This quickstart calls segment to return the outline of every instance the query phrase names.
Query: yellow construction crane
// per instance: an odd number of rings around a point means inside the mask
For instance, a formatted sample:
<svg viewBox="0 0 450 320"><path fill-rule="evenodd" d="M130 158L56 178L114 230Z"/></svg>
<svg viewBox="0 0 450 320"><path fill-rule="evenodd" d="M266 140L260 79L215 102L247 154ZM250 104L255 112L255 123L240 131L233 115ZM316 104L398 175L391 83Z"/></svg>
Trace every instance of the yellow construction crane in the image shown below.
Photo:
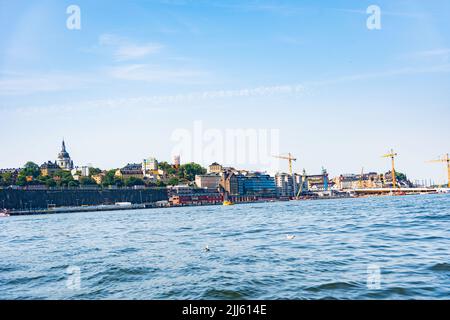
<svg viewBox="0 0 450 320"><path fill-rule="evenodd" d="M289 166L289 172L292 177L293 172L292 167L292 161L297 161L297 159L292 156L289 152L287 156L280 155L278 156L273 156L273 157L281 159L288 160Z"/></svg>
<svg viewBox="0 0 450 320"><path fill-rule="evenodd" d="M450 189L450 158L448 152L445 156L440 159L428 161L428 162L433 163L446 163L447 165L448 182L448 186Z"/></svg>
<svg viewBox="0 0 450 320"><path fill-rule="evenodd" d="M297 159L293 157L291 153L287 153L289 154L286 156L282 155L274 156L273 157L281 159L288 160L289 166L289 173L292 178L293 188L293 194L291 195L295 196L296 194L296 183L295 178L293 174L292 163L293 161L297 161Z"/></svg>
<svg viewBox="0 0 450 320"><path fill-rule="evenodd" d="M393 188L396 188L397 184L396 178L395 165L394 167L395 158L398 154L393 151L395 150L391 149L389 153L382 156L384 158L391 158L392 162L392 180Z"/></svg>

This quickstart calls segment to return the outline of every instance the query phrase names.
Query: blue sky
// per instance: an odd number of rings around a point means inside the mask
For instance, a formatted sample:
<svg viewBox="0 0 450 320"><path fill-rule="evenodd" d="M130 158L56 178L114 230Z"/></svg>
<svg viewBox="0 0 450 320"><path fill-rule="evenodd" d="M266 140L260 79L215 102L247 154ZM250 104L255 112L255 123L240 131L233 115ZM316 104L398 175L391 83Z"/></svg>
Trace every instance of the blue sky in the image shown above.
<svg viewBox="0 0 450 320"><path fill-rule="evenodd" d="M278 129L280 133L280 153L293 152L298 158L295 169L316 173L324 166L334 175L352 172L389 170L389 162L379 156L392 147L400 154L396 165L413 179L429 178L442 183L446 178L443 166L424 163L449 151L450 81L450 5L448 1L229 1L49 1L0 1L0 123L2 130L0 138L0 167L16 167L29 160L41 163L55 158L63 136L76 165L91 164L105 168L118 167L151 155L161 159L169 159L174 143L170 138L177 129L192 130L194 121L200 120L206 128L221 130L232 129ZM73 3L81 8L81 30L68 30L66 8ZM373 3L381 8L381 30L368 30L366 8ZM249 163L250 169L265 169Z"/></svg>

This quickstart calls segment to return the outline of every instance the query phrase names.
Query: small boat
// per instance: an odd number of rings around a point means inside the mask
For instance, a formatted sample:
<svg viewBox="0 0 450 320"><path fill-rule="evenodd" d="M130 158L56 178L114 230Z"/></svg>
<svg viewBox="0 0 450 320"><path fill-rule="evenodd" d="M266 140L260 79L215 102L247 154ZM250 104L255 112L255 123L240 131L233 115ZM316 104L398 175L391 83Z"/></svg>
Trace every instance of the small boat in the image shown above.
<svg viewBox="0 0 450 320"><path fill-rule="evenodd" d="M226 200L224 202L223 200L223 205L226 206L234 205L234 203L230 201Z"/></svg>
<svg viewBox="0 0 450 320"><path fill-rule="evenodd" d="M0 217L9 217L10 215L9 211L6 209L2 210L0 213Z"/></svg>

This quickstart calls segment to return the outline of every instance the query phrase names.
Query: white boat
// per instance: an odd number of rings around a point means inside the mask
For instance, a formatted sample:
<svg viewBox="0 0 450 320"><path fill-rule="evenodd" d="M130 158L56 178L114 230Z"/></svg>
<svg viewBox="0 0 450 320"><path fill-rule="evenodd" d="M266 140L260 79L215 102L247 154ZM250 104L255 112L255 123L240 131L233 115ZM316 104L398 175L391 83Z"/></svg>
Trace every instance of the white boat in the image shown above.
<svg viewBox="0 0 450 320"><path fill-rule="evenodd" d="M6 209L4 209L4 210L0 212L0 217L9 217L10 215L9 211Z"/></svg>

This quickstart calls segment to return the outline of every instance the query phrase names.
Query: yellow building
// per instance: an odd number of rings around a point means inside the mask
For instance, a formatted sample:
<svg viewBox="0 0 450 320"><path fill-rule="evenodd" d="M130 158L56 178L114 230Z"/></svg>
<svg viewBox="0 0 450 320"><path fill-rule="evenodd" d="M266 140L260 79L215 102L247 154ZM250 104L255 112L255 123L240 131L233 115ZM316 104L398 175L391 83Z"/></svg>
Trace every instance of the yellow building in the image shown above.
<svg viewBox="0 0 450 320"><path fill-rule="evenodd" d="M61 168L57 164L50 161L48 161L40 166L41 175L44 176L51 176L55 173L61 170Z"/></svg>
<svg viewBox="0 0 450 320"><path fill-rule="evenodd" d="M143 179L144 177L142 166L141 164L127 164L126 166L120 169L119 169L115 172L115 176L123 179L134 178Z"/></svg>
<svg viewBox="0 0 450 320"><path fill-rule="evenodd" d="M96 183L100 185L103 181L105 177L105 173L103 172L95 175L92 175L91 177Z"/></svg>
<svg viewBox="0 0 450 320"><path fill-rule="evenodd" d="M219 164L215 162L213 163L209 166L209 173L222 173L223 169L222 165Z"/></svg>

